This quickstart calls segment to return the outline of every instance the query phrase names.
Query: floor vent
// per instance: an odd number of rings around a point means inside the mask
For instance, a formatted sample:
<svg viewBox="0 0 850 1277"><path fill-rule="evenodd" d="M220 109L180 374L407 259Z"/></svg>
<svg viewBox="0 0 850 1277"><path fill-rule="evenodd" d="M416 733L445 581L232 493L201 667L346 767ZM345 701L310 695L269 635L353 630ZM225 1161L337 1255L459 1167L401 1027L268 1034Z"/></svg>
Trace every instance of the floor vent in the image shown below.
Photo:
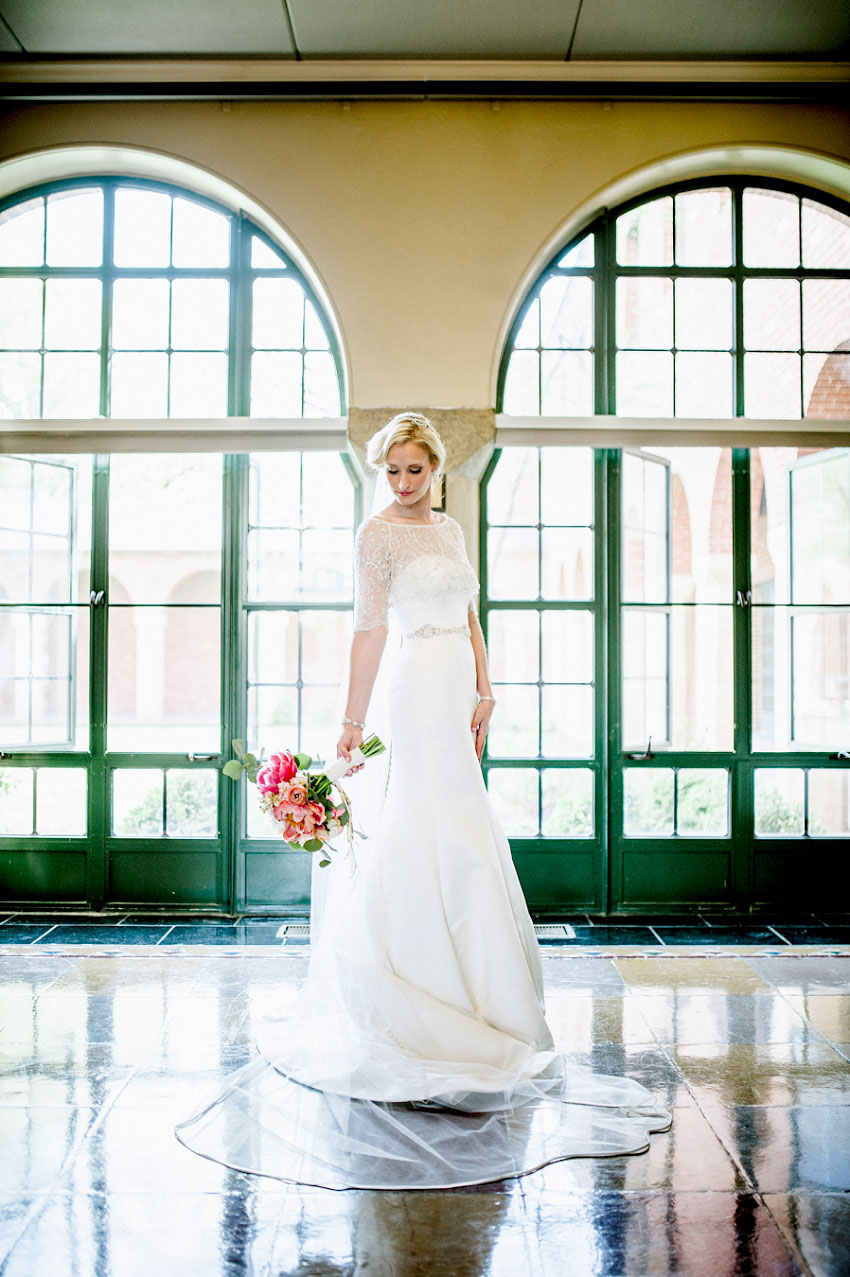
<svg viewBox="0 0 850 1277"><path fill-rule="evenodd" d="M574 929L569 924L534 924L535 937L539 940L554 940L575 939L575 934Z"/></svg>
<svg viewBox="0 0 850 1277"><path fill-rule="evenodd" d="M309 938L309 925L305 924L286 924L281 930L287 938Z"/></svg>

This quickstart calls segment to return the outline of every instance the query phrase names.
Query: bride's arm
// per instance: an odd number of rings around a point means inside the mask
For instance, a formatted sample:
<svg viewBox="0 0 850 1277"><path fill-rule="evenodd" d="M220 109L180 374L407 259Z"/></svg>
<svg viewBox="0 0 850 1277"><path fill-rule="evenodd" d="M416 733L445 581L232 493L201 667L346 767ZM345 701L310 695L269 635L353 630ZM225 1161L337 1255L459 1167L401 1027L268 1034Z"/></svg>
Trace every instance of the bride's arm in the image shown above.
<svg viewBox="0 0 850 1277"><path fill-rule="evenodd" d="M480 762L482 760L490 720L494 707L493 693L490 681L486 648L483 634L475 608L471 603L468 612L468 619L471 641L475 658L477 691L479 696L488 698L480 701L472 718L471 729L474 733L475 750Z"/></svg>
<svg viewBox="0 0 850 1277"><path fill-rule="evenodd" d="M364 721L387 636L387 629L381 625L371 629L356 631L353 636L350 656L348 694L344 716L358 723ZM350 758L350 751L362 742L364 730L351 724L345 724L337 744L337 757ZM350 770L357 771L359 766Z"/></svg>

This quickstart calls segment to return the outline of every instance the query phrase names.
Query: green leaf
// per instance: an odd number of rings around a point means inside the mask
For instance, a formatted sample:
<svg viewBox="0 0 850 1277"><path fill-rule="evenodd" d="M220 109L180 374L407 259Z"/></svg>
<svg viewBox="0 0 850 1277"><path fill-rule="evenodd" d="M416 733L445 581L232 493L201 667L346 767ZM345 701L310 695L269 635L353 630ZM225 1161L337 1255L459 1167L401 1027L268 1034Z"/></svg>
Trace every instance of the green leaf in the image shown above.
<svg viewBox="0 0 850 1277"><path fill-rule="evenodd" d="M240 780L243 770L242 763L234 759L227 761L222 769L224 775L234 780Z"/></svg>
<svg viewBox="0 0 850 1277"><path fill-rule="evenodd" d="M330 859L323 859L319 861L319 867L325 867L330 865Z"/></svg>
<svg viewBox="0 0 850 1277"><path fill-rule="evenodd" d="M303 844L303 848L308 851L313 852L321 850L324 845L323 841L317 838L313 838Z"/></svg>
<svg viewBox="0 0 850 1277"><path fill-rule="evenodd" d="M299 770L306 770L312 764L312 759L310 755L303 753L298 753L294 755L294 760Z"/></svg>
<svg viewBox="0 0 850 1277"><path fill-rule="evenodd" d="M232 740L232 747L237 757L241 758L244 754L247 748L247 745L245 741L239 738Z"/></svg>
<svg viewBox="0 0 850 1277"><path fill-rule="evenodd" d="M344 828L349 822L349 815L347 809L342 809L338 817L339 822Z"/></svg>
<svg viewBox="0 0 850 1277"><path fill-rule="evenodd" d="M253 766L257 764L257 758L253 753L247 752L242 757L242 763L246 766Z"/></svg>

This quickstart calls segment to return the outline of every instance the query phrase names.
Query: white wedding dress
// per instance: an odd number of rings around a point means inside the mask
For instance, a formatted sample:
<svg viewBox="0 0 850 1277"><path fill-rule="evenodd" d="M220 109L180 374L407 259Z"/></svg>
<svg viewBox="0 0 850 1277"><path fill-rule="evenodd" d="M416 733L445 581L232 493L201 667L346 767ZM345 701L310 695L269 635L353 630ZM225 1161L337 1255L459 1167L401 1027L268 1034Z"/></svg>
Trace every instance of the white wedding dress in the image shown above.
<svg viewBox="0 0 850 1277"><path fill-rule="evenodd" d="M327 869L314 868L309 975L294 1004L269 1017L257 1037L258 1055L175 1130L186 1147L237 1169L330 1188L431 1188L467 1185L518 1175L564 1157L641 1152L671 1116L634 1080L573 1069L555 1049L545 1018L539 949L508 845L487 793L470 726L476 703L476 672L467 619L479 586L457 522L445 515L432 525L399 524L373 517L360 527L356 543L355 630L389 625L380 683L385 718L374 694L367 723L389 738L389 754L367 762L361 774L343 782L353 801L356 827L366 824L369 837L356 843L356 870L341 856Z"/></svg>

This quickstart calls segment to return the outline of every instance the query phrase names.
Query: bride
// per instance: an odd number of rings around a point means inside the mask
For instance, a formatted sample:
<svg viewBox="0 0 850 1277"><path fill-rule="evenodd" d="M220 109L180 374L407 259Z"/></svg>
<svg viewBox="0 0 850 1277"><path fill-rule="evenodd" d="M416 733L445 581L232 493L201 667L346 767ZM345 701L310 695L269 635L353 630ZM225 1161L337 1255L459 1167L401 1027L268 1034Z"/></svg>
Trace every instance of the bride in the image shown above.
<svg viewBox="0 0 850 1277"><path fill-rule="evenodd" d="M486 791L480 764L494 708L485 645L475 606L478 584L457 522L431 509L429 492L445 463L445 447L427 417L406 412L392 419L368 444L367 459L388 484L393 500L359 527L355 544L355 607L347 696L336 754L348 760L369 725L389 744L387 754L350 769L355 826L366 831L352 871L338 859L327 869L313 868L310 973L294 1004L269 1016L257 1040L258 1057L227 1079L225 1088L175 1129L179 1139L194 1151L237 1169L332 1188L431 1188L467 1185L522 1174L564 1157L642 1152L651 1133L667 1128L671 1118L636 1081L575 1069L556 1050L545 1018L540 953L507 842Z"/></svg>

